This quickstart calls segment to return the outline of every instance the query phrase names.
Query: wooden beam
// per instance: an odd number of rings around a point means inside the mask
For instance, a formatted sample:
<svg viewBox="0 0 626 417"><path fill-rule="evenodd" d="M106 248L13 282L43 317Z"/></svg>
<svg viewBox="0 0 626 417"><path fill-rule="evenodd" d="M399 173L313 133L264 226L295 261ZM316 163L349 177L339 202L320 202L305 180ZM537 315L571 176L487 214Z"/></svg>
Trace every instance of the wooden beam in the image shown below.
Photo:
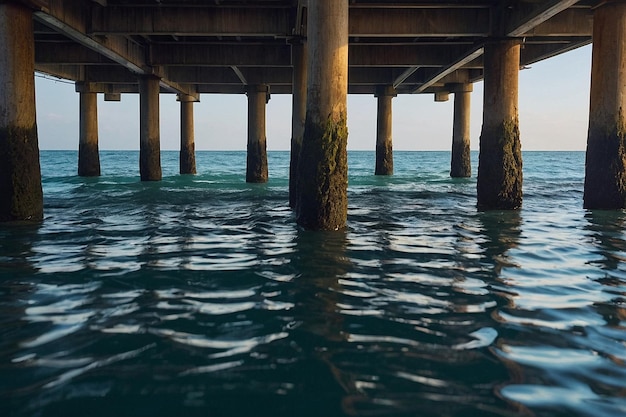
<svg viewBox="0 0 626 417"><path fill-rule="evenodd" d="M195 45L189 44L178 45L172 44L154 44L151 49L151 64L156 65L187 65L240 67L251 66L261 67L266 66L278 67L283 66L291 66L291 53L289 44L273 45L260 45L246 44L236 45L202 44Z"/></svg>
<svg viewBox="0 0 626 417"><path fill-rule="evenodd" d="M237 66L232 66L230 67L237 76L243 85L248 85L246 78L241 71Z"/></svg>
<svg viewBox="0 0 626 417"><path fill-rule="evenodd" d="M231 36L276 36L283 37L290 36L292 31L290 24L290 10L285 8L243 8L231 7L209 8L175 7L162 6L157 8L145 7L134 7L110 6L103 8L94 8L92 12L91 27L90 33L96 35L116 34L121 35L154 35Z"/></svg>
<svg viewBox="0 0 626 417"><path fill-rule="evenodd" d="M413 74L421 67L418 66L413 66L404 71L401 75L396 78L393 83L393 88L396 89L403 83Z"/></svg>
<svg viewBox="0 0 626 417"><path fill-rule="evenodd" d="M79 65L65 65L47 64L35 63L35 71L45 74L53 76L57 78L75 81L82 80L84 79L84 67Z"/></svg>
<svg viewBox="0 0 626 417"><path fill-rule="evenodd" d="M528 30L524 34L525 37L545 36L546 37L567 37L582 36L591 38L593 30L593 11L588 8L570 8L559 13L550 19L543 22Z"/></svg>
<svg viewBox="0 0 626 417"><path fill-rule="evenodd" d="M473 47L471 46L454 44L450 45L443 43L438 45L395 45L391 46L377 45L366 45L354 44L350 46L349 53L349 66L377 66L400 67L438 67L447 65L466 53Z"/></svg>
<svg viewBox="0 0 626 417"><path fill-rule="evenodd" d="M34 19L52 28L80 45L94 51L101 56L122 66L136 74L142 75L155 73L154 68L148 65L145 59L146 55L144 48L137 43L126 38L117 36L101 37L90 36L86 32L86 13L84 2L65 2L56 0L51 3L49 12L38 11L34 13ZM161 75L161 84L166 89L193 96L196 92L193 87L172 82ZM99 64L103 63L106 59L101 59Z"/></svg>
<svg viewBox="0 0 626 417"><path fill-rule="evenodd" d="M519 37L524 35L539 25L545 22L578 2L580 0L551 0L541 3L541 4L522 16L511 19L506 27L506 36L513 37Z"/></svg>
<svg viewBox="0 0 626 417"><path fill-rule="evenodd" d="M35 62L43 64L54 64L61 65L66 64L79 65L104 64L115 65L119 63L107 57L97 50L92 49L81 44L74 42L67 41L65 42L36 42L35 46Z"/></svg>
<svg viewBox="0 0 626 417"><path fill-rule="evenodd" d="M464 66L467 62L468 63L472 61L483 54L484 50L484 46L480 46L474 48L466 54L452 64L449 65L444 68L419 87L415 89L413 93L423 93L430 87L448 75Z"/></svg>
<svg viewBox="0 0 626 417"><path fill-rule="evenodd" d="M58 32L66 36L70 39L90 49L138 74L144 73L145 62L143 58L145 54L142 48L137 45L126 40L121 41L127 48L123 48L118 42L110 41L105 44L103 40L97 40L89 36L55 16L42 12L35 12L35 18L41 22L53 28Z"/></svg>
<svg viewBox="0 0 626 417"><path fill-rule="evenodd" d="M390 36L413 37L467 37L488 36L490 25L490 13L488 9L481 8L457 9L434 8L426 9L369 8L350 8L350 36Z"/></svg>
<svg viewBox="0 0 626 417"><path fill-rule="evenodd" d="M565 53L591 43L591 39L581 38L577 42L559 43L547 44L525 45L521 52L521 66L528 65Z"/></svg>

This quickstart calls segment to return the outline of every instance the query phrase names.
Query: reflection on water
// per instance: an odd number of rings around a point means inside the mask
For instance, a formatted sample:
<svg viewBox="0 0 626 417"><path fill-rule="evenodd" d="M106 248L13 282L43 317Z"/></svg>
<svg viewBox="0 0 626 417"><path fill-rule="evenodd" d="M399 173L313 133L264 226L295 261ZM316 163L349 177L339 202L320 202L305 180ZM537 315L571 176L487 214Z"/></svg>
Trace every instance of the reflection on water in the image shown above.
<svg viewBox="0 0 626 417"><path fill-rule="evenodd" d="M475 179L448 179L448 153L398 153L394 177L382 178L371 175L372 153L351 154L349 228L343 232L315 233L299 230L287 205L287 153L272 153L274 172L268 185L248 185L233 167L245 159L245 154L200 154L201 158L226 160L224 169L191 177L167 176L168 164L176 168L178 155L165 153L163 182L144 185L131 175L133 158L102 157L120 165L99 179L82 179L45 170L55 154L43 155L46 222L35 227L0 227L0 414L11 416L168 416L175 415L248 416L626 416L626 296L624 212L587 212L580 208L584 154L562 154L567 163L555 164L553 155L531 154L525 160L525 208L512 212L478 212L475 208ZM558 167L557 172L542 172L544 166Z"/></svg>

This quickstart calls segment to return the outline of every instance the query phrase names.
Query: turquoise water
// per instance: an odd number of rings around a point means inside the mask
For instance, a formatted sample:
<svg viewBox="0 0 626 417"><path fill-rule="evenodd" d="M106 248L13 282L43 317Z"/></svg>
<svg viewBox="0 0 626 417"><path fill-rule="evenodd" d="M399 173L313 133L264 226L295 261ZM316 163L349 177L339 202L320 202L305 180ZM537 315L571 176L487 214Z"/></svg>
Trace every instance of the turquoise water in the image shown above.
<svg viewBox="0 0 626 417"><path fill-rule="evenodd" d="M163 152L163 182L140 183L138 173L138 152L101 152L102 178L90 179L76 177L77 152L41 152L46 221L37 226L0 226L0 415L5 416L533 416L626 416L626 212L582 210L584 152L524 152L524 208L510 212L476 212L476 153L473 179L450 179L448 152L396 152L394 177L375 177L373 152L350 152L348 229L342 232L305 232L298 229L287 203L289 153L269 152L270 182L262 185L245 183L245 152L197 152L197 176L178 176L177 152Z"/></svg>

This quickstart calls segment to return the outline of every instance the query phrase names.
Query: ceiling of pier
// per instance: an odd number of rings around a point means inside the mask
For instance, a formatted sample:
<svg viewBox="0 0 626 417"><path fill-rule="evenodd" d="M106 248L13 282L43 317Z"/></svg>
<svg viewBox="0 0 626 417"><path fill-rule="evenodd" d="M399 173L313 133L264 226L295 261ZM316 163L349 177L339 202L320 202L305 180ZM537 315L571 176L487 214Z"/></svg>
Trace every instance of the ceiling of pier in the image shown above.
<svg viewBox="0 0 626 417"><path fill-rule="evenodd" d="M36 67L38 71L81 82L78 87L100 92L138 92L137 81L139 75L155 75L161 78L162 91L192 95L203 93L245 93L247 85L268 84L272 93L291 93L291 44L306 41L307 0L22 0L35 9ZM484 44L495 38L518 38L523 45L520 67L566 52L591 42L593 8L597 1L555 0L476 0L424 1L399 0L349 0L349 93L374 94L378 85L393 85L399 94L453 92L459 85L480 80L483 74L482 56Z"/></svg>

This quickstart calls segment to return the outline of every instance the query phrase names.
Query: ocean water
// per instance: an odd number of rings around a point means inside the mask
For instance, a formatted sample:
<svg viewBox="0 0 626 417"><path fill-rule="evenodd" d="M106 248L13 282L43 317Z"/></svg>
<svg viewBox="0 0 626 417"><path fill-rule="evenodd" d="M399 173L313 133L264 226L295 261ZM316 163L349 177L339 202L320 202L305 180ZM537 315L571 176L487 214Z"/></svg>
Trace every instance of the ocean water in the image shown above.
<svg viewBox="0 0 626 417"><path fill-rule="evenodd" d="M77 152L43 151L41 157L46 221L30 226L0 225L0 416L111 416L118 417L217 416L234 417L327 416L542 416L626 416L626 212L583 210L584 152L524 152L524 207L517 211L478 212L475 207L477 155L473 153L473 178L450 179L448 152L395 152L395 176L374 177L374 152L350 152L348 229L338 232L300 231L288 206L288 152L269 152L270 179L267 184L245 184L245 152L197 152L198 176L178 176L177 152L163 152L163 181L155 183L139 182L137 152L101 152L102 177L77 178Z"/></svg>

